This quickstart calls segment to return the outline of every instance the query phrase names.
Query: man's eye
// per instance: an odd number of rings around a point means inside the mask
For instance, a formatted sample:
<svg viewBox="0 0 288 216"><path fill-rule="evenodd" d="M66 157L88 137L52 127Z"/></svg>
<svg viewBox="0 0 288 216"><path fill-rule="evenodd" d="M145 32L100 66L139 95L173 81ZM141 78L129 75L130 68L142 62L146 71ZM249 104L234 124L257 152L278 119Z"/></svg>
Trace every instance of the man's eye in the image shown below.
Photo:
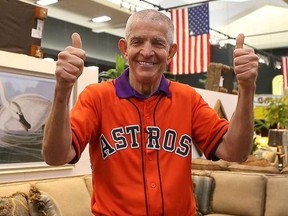
<svg viewBox="0 0 288 216"><path fill-rule="evenodd" d="M136 45L141 44L141 40L132 40L131 43L132 45Z"/></svg>
<svg viewBox="0 0 288 216"><path fill-rule="evenodd" d="M165 47L166 46L165 43L160 42L156 42L155 45L155 46L160 47Z"/></svg>

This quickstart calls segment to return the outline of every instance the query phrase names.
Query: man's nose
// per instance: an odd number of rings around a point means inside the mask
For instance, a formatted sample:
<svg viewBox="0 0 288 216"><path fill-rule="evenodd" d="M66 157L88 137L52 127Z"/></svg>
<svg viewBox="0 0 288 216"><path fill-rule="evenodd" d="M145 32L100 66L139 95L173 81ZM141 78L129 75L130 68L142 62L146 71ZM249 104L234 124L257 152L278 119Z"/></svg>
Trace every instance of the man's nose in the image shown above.
<svg viewBox="0 0 288 216"><path fill-rule="evenodd" d="M154 55L154 51L153 47L151 43L144 43L141 50L141 54L145 57L150 57L148 56Z"/></svg>

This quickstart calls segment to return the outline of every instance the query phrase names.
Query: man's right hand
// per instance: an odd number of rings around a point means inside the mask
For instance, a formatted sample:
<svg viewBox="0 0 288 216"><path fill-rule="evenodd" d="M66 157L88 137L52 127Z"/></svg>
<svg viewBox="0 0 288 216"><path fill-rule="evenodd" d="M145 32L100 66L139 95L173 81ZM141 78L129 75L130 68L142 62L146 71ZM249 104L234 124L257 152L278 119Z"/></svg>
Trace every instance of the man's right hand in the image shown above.
<svg viewBox="0 0 288 216"><path fill-rule="evenodd" d="M80 75L82 74L84 66L84 63L86 56L85 52L82 48L82 43L80 35L77 33L73 33L72 36L72 46L65 47L67 48L58 54L58 59L56 65L56 69L55 74L57 83L57 87L61 89L67 89L71 90L74 84L77 80Z"/></svg>

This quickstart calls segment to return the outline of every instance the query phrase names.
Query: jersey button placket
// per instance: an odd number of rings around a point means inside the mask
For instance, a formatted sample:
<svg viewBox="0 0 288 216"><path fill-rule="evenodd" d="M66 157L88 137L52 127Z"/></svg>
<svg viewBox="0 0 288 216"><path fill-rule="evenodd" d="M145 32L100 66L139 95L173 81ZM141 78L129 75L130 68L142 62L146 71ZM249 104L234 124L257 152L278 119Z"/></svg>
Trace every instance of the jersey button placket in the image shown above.
<svg viewBox="0 0 288 216"><path fill-rule="evenodd" d="M159 209L161 209L161 192L159 189L159 176L158 169L157 156L157 152L160 150L151 149L147 148L147 144L149 139L149 135L147 129L146 127L146 129L147 139L145 144L146 144L145 160L146 168L146 178L148 183L147 188L148 195L149 199L149 205L150 213L152 214L156 212L159 212ZM148 127L154 126L153 115L153 109L154 111L153 104L150 102L146 102L145 105L143 116L144 118L145 126Z"/></svg>

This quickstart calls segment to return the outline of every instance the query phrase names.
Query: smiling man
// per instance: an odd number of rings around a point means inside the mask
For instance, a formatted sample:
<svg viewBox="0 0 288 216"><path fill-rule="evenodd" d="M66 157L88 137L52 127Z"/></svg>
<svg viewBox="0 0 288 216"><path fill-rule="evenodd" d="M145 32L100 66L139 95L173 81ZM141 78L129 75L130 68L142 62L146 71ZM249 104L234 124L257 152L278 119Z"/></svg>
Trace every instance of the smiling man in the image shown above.
<svg viewBox="0 0 288 216"><path fill-rule="evenodd" d="M132 14L127 23L125 39L119 39L119 48L129 65L120 77L111 81L87 86L81 94L70 114L68 103L73 85L81 74L84 66L85 56L80 36L76 33L72 35L72 44L59 54L55 73L56 77L55 95L52 109L45 130L42 150L44 159L49 165L60 165L77 162L86 146L89 142L93 182L93 190L91 208L94 215L151 215L180 216L195 215L196 208L191 181L191 149L192 143L202 150L207 158L215 160L219 158L230 161L244 161L251 150L253 134L253 99L258 66L258 58L252 49L243 48L244 37L241 33L237 38L234 54L234 68L239 85L239 96L237 106L231 122L219 118L216 112L208 106L199 94L190 86L168 80L164 77L163 73L177 50L177 46L173 41L173 24L167 16L155 10L145 10Z"/></svg>

